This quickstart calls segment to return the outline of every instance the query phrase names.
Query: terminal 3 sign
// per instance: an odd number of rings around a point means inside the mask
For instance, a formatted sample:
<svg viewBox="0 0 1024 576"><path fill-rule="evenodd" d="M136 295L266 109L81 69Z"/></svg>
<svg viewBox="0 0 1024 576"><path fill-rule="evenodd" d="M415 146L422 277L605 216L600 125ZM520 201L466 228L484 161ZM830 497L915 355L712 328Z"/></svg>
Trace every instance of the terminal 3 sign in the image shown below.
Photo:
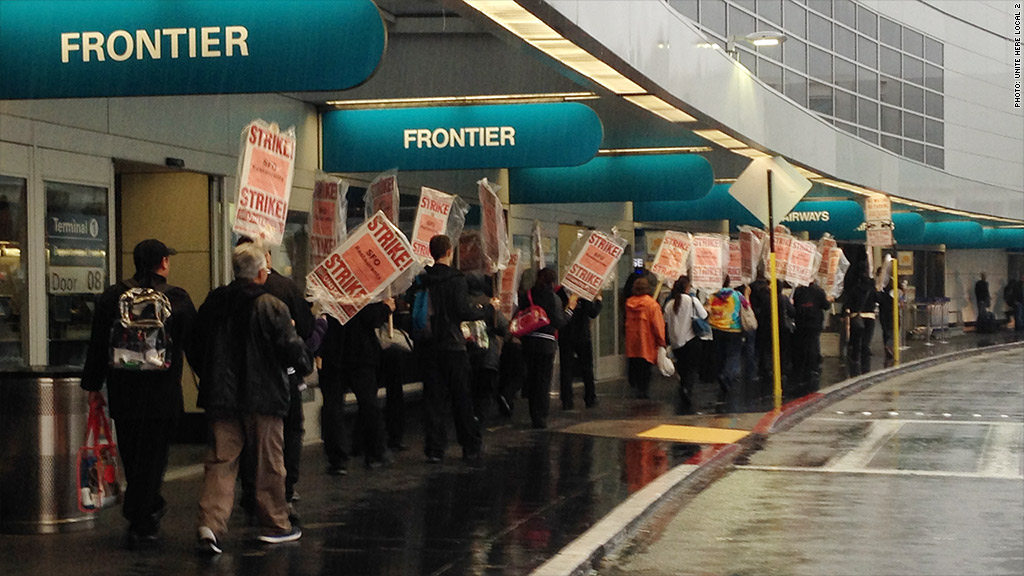
<svg viewBox="0 0 1024 576"><path fill-rule="evenodd" d="M397 167L401 170L452 170L461 169L572 166L584 164L597 153L603 138L603 129L595 112L583 104L570 102L522 104L405 108L336 110L322 114L323 170L329 172L375 172Z"/></svg>
<svg viewBox="0 0 1024 576"><path fill-rule="evenodd" d="M64 98L320 91L346 89L362 83L375 72L386 46L386 31L380 13L371 0L256 0L1 0L0 11L0 99Z"/></svg>

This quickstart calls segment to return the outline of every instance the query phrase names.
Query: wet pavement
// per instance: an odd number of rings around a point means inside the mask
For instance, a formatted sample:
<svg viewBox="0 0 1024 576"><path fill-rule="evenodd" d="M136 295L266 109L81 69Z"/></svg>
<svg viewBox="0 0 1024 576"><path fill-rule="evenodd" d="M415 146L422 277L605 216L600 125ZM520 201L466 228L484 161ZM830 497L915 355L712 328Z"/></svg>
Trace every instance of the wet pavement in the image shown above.
<svg viewBox="0 0 1024 576"><path fill-rule="evenodd" d="M485 458L482 466L471 466L458 459L458 446L451 446L444 465L424 463L417 410L413 409L408 426L410 451L399 453L393 466L375 471L352 466L347 477L327 476L320 444L307 445L303 455L303 476L297 487L303 537L296 543L267 547L254 543L256 530L236 508L223 555L211 560L195 555L194 526L201 471L196 465L203 450L197 446L174 446L165 492L170 510L164 520L164 540L158 549L132 553L121 549L124 524L117 511L103 511L92 531L49 536L0 536L0 574L438 574L528 574L640 489L690 457L715 438L689 442L639 439L639 435L663 425L747 432L764 414L712 415L715 384L701 384L697 398L701 415L675 416L676 380L655 378L652 400L634 400L623 381L599 383L599 407L562 412L553 397L551 429L530 430L525 401L519 401L514 419L491 418L485 433ZM977 347L983 342L972 335L934 346L911 343L905 359ZM845 378L843 364L837 359L826 359L823 385ZM851 432L851 443L867 431ZM832 457L824 453L816 457L825 463Z"/></svg>
<svg viewBox="0 0 1024 576"><path fill-rule="evenodd" d="M661 530L641 538L598 573L611 575L712 574L749 575L781 574L808 575L1024 575L1024 350L1017 348L974 359L960 360L892 378L828 407L789 430L772 436L765 447L672 515Z"/></svg>

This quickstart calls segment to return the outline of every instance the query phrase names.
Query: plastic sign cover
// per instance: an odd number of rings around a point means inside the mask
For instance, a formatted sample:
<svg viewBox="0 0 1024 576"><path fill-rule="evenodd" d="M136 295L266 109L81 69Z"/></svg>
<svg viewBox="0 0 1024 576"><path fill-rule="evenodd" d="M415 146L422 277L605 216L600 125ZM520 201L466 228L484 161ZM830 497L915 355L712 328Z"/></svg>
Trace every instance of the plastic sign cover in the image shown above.
<svg viewBox="0 0 1024 576"><path fill-rule="evenodd" d="M316 177L310 214L310 261L315 265L323 261L344 239L347 233L347 193L349 185L345 180L319 171Z"/></svg>
<svg viewBox="0 0 1024 576"><path fill-rule="evenodd" d="M612 236L593 230L587 237L586 241L567 270L562 282L564 288L582 298L589 300L594 300L625 250L627 243L623 238Z"/></svg>
<svg viewBox="0 0 1024 576"><path fill-rule="evenodd" d="M283 239L294 172L296 140L294 126L282 133L276 124L270 124L258 119L250 123L243 132L238 170L239 189L233 226L232 230L238 234L263 241L271 245L280 245Z"/></svg>
<svg viewBox="0 0 1024 576"><path fill-rule="evenodd" d="M399 291L407 287L415 273L420 270L412 256L412 248L403 233L386 218L383 213L379 212L355 229L347 239L306 277L310 300L321 304L325 312L335 318L344 325L370 302L380 298L384 291L402 281L397 287Z"/></svg>

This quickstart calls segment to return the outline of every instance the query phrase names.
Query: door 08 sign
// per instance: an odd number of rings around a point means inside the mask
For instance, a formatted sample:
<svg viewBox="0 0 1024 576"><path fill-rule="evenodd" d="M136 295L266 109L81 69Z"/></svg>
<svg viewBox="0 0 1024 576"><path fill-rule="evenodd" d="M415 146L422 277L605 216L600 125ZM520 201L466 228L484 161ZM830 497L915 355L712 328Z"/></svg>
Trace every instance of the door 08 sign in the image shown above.
<svg viewBox="0 0 1024 576"><path fill-rule="evenodd" d="M270 124L258 119L250 123L243 132L238 173L239 190L234 222L232 230L238 234L259 239L270 245L280 245L283 239L294 172L296 138L294 126L282 133L276 124Z"/></svg>

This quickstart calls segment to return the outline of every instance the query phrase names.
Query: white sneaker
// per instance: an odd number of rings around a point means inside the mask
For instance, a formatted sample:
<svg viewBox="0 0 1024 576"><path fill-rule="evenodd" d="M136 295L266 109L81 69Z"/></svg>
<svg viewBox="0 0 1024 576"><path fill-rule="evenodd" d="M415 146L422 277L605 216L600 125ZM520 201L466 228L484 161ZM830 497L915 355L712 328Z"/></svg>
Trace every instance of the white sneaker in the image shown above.
<svg viewBox="0 0 1024 576"><path fill-rule="evenodd" d="M200 553L211 554L218 554L222 553L222 549L219 546L216 536L210 528L205 526L198 527L198 545Z"/></svg>
<svg viewBox="0 0 1024 576"><path fill-rule="evenodd" d="M282 534L266 535L261 535L258 537L259 541L270 544L290 542L298 540L302 534L301 530L293 525L290 531Z"/></svg>

